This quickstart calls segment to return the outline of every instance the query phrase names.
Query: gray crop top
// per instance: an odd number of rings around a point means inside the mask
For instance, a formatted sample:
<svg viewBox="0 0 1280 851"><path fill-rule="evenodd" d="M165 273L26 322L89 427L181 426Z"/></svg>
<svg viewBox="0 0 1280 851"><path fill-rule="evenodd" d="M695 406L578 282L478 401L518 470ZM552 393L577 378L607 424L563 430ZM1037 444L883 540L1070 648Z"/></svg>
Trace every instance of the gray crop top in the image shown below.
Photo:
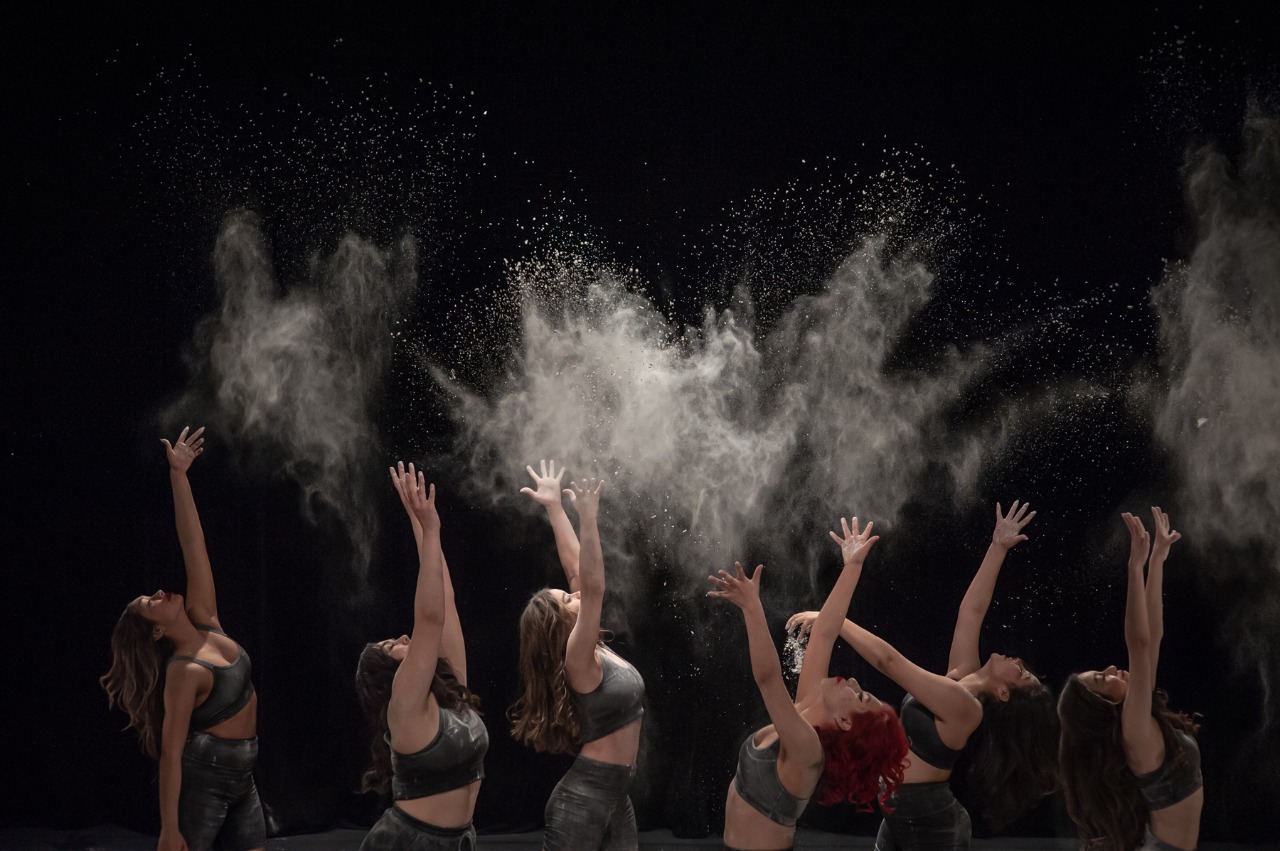
<svg viewBox="0 0 1280 851"><path fill-rule="evenodd" d="M600 655L602 667L602 678L600 684L591 692L585 694L570 690L581 727L578 741L580 745L599 739L625 726L644 715L644 682L638 671L627 662L609 651L602 651Z"/></svg>
<svg viewBox="0 0 1280 851"><path fill-rule="evenodd" d="M1162 765L1154 771L1138 775L1134 774L1139 789L1151 810L1164 809L1185 800L1201 788L1203 784L1200 766L1200 752L1195 739L1182 730L1174 730L1174 736L1179 743L1181 752L1167 747Z"/></svg>
<svg viewBox="0 0 1280 851"><path fill-rule="evenodd" d="M786 790L777 774L777 761L780 749L780 739L765 749L755 748L754 741L757 733L753 732L746 738L740 749L737 769L734 780L734 786L740 796L755 809L775 823L789 827L794 826L809 802L809 798L797 798Z"/></svg>
<svg viewBox="0 0 1280 851"><path fill-rule="evenodd" d="M931 766L948 771L952 770L961 751L952 749L942 742L938 731L934 714L911 694L907 694L902 702L899 715L901 723L908 740L911 751Z"/></svg>
<svg viewBox="0 0 1280 851"><path fill-rule="evenodd" d="M487 730L478 713L468 707L457 712L441 707L438 732L433 740L421 750L411 754L403 754L391 749L393 799L404 800L426 797L466 786L484 777L484 760L488 745Z"/></svg>
<svg viewBox="0 0 1280 851"><path fill-rule="evenodd" d="M233 717L246 706L254 693L254 688L251 679L251 662L246 651L237 643L239 654L233 663L221 667L190 656L177 655L170 657L169 661L189 661L206 668L213 673L213 685L205 700L191 712L190 726L197 731L207 730ZM195 625L196 629L227 636L222 630L206 625Z"/></svg>

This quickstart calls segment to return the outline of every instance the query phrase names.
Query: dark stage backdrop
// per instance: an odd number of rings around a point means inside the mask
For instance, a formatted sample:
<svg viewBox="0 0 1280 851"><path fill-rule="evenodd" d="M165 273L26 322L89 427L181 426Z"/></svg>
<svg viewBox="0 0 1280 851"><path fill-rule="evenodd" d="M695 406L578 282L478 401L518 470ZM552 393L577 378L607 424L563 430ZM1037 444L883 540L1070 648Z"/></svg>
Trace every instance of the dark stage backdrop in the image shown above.
<svg viewBox="0 0 1280 851"><path fill-rule="evenodd" d="M529 374L507 283L572 241L589 262L607 255L675 329L732 306L757 325L764 359L776 356L794 303L815 293L862 238L886 230L888 253L922 242L934 299L896 327L882 374L890 396L922 375L947 375L948 352L988 350L996 365L957 378L966 388L896 448L912 471L907 492L893 476L840 493L892 509L855 597L852 614L920 664L942 671L956 608L990 536L992 504L1029 498L1039 515L1006 563L982 649L1021 653L1056 687L1071 670L1123 662L1124 541L1117 513L1156 503L1217 536L1178 543L1166 577L1166 631L1159 678L1176 707L1204 713L1205 840L1274 839L1280 777L1276 538L1197 516L1180 450L1157 438L1147 392L1168 383L1151 291L1200 238L1186 199L1187 151L1213 141L1234 161L1247 158L1246 116L1274 122L1276 20L1240 9L1090 9L1046 13L1013 5L941 13L813 7L782 13L714 6L670 15L639 7L541 11L480 7L331 15L300 7L142 18L64 11L14 23L4 81L11 120L4 361L5 617L9 643L5 825L157 827L156 771L99 690L111 627L129 598L183 582L160 436L207 421L209 445L192 472L226 629L250 651L260 702L260 787L275 827L290 833L371 824L383 803L355 793L367 746L351 683L361 644L409 631L415 567L409 527L382 471L397 458L425 463L439 489L445 549L492 744L475 820L481 831L533 830L568 759L535 754L511 740L504 712L516 696L516 620L531 592L559 578L550 528L519 496L523 463L580 451L548 444L509 464L502 435L459 425L458 410L511 389ZM763 519L700 551L646 530L623 476L603 507L614 646L643 672L649 691L635 802L640 825L697 837L718 831L739 741L766 718L751 678L739 611L707 601L694 578L735 560L767 563L765 609L780 648L786 616L821 603L838 563L825 531L859 506L765 492ZM212 259L227 214L250 209L280 281L324 291L329 259L348 230L387 249L389 305L368 340L340 321L316 368L378 360L378 380L363 384L335 479L320 442L307 466L305 421L254 433L218 399L204 320L227 304ZM997 422L1018 433L962 477L953 465L955 440ZM302 411L331 412L352 401L291 374L281 380ZM892 703L903 695L842 646L832 666ZM876 815L813 808L803 824L869 835ZM1025 835L1070 834L1057 796L1010 830ZM802 433L789 468L817 476L824 462ZM1277 496L1275 469L1249 480L1261 506ZM735 408L773 417L778 401L765 396ZM904 196L919 201L909 224L888 218ZM1251 179L1275 188L1275 164L1264 157ZM1263 465L1275 439L1274 423L1256 436Z"/></svg>

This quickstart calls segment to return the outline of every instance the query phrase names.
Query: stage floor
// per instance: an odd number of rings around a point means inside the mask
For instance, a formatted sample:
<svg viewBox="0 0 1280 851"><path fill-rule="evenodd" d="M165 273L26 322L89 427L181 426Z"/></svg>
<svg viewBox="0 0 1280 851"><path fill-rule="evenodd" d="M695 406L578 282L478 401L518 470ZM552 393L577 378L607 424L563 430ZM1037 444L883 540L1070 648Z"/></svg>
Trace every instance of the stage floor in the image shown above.
<svg viewBox="0 0 1280 851"><path fill-rule="evenodd" d="M18 851L154 851L156 838L112 825L104 825L79 831L40 829L18 829L0 830L0 849ZM267 846L270 851L357 851L365 833L359 830L334 830L329 832L269 839ZM1038 839L1006 837L997 839L980 839L973 842L973 848L1001 851L1075 851L1076 843L1069 839ZM860 837L806 830L798 834L795 848L822 851L829 849L873 849L872 837ZM702 839L678 839L665 830L640 833L640 847L654 851L666 849L721 848L717 837ZM479 847L513 851L539 851L541 833L481 835ZM1198 851L1254 851L1269 846L1209 842L1200 844Z"/></svg>

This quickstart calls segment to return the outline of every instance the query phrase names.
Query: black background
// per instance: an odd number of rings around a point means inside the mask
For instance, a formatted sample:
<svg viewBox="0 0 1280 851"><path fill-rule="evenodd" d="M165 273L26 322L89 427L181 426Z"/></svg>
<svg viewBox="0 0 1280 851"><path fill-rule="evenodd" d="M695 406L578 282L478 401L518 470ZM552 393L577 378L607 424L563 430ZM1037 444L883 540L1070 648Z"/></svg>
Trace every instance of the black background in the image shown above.
<svg viewBox="0 0 1280 851"><path fill-rule="evenodd" d="M148 830L157 824L154 770L99 691L111 626L128 598L181 582L157 414L188 380L181 357L196 321L216 304L208 258L222 213L239 204L258 209L277 244L324 252L346 226L378 239L422 225L411 215L390 222L348 217L308 231L263 187L158 198L175 186L151 173L138 147L138 121L157 107L147 88L159 71L197 64L214 107L304 88L319 73L348 95L373 74L391 102L418 77L466 90L474 134L466 150L492 152L492 179L461 179L452 210L482 227L431 282L435 296L499 283L498 259L521 251L516 227L526 197L570 190L604 243L635 247L633 259L676 298L676 316L693 320L705 292L688 281L687 237L724 224L725 208L808 175L827 156L850 174L876 167L882 149L920 147L926 157L957 166L1014 270L1018 288L979 295L995 326L1043 300L1087 299L1116 285L1081 332L1105 338L1114 305L1143 300L1168 259L1190 251L1179 170L1186 149L1212 139L1233 150L1249 92L1274 86L1275 17L1233 9L1112 4L1046 11L1037 4L893 9L806 5L769 10L714 4L677 12L639 4L541 9L461 3L451 7L319 11L305 6L121 15L63 10L13 22L4 54L8 137L4 380L5 584L8 672L5 824L75 827L110 821ZM385 530L371 578L380 606L345 606L341 534L303 519L290 483L232 462L213 436L192 477L216 572L223 623L252 653L259 692L262 796L287 831L370 823L379 804L355 794L364 746L350 681L361 642L408 630L412 551L389 488L382 495ZM1169 464L1143 425L1118 410L1098 411L1111 441L1080 433L1043 441L1036 465L1074 473L1053 489L1012 461L986 475L982 504L1026 494L1040 511L1030 542L1013 553L999 593L1021 601L991 649L1031 647L1048 678L1121 658L1122 572L1070 570L1123 558L1113 516L1173 488ZM718 831L737 740L760 715L734 613L663 594L660 565L654 566L652 607L617 644L649 681L649 721L662 735L645 752L636 800L641 827L665 826L690 836ZM515 696L515 619L529 592L556 574L551 536L538 516L500 514L461 500L441 500L447 543L470 653L473 686L484 700L493 743L475 821L481 830L532 829L565 761L532 754L504 734L503 709ZM1276 733L1258 740L1261 685L1230 675L1216 618L1235 588L1206 589L1191 571L1169 571L1161 681L1177 706L1205 712L1206 839L1260 840L1274 835ZM924 499L909 504L897 543L882 542L878 557L915 567L895 580L868 578L859 594L879 600L873 626L921 665L941 666L956 605L989 535L989 507L963 514ZM385 459L448 447L447 421L439 415L409 424L394 399L383 399ZM1128 329L1116 369L1154 355L1154 317ZM810 813L808 824L871 833L876 817L837 811ZM1045 835L1068 830L1053 800L1014 831ZM1187 32L1200 52L1163 75L1159 50ZM888 700L901 694L845 652L836 662ZM713 673L691 663L705 635L722 666ZM669 625L691 619L709 628L699 636ZM954 334L979 340L990 328L979 323ZM1071 374L1067 352L1048 370ZM769 610L778 635L786 610Z"/></svg>

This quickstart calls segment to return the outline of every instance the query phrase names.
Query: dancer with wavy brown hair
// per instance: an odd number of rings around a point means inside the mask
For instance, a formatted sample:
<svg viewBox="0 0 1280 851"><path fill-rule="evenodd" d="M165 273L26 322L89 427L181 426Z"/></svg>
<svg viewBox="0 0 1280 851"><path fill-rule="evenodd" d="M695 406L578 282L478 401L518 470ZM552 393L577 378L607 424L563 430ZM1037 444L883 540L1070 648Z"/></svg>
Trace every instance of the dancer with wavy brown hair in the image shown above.
<svg viewBox="0 0 1280 851"><path fill-rule="evenodd" d="M1172 545L1182 535L1171 529L1168 514L1153 506L1155 537L1154 546L1141 520L1128 512L1121 514L1131 538L1124 632L1129 656L1129 671L1110 666L1073 675L1066 683L1057 705L1062 727L1059 755L1068 809L1082 843L1092 849L1163 851L1188 851L1197 847L1204 796L1199 749L1194 736L1199 726L1187 715L1169 710L1165 693L1154 686L1163 631L1163 567Z"/></svg>
<svg viewBox="0 0 1280 851"><path fill-rule="evenodd" d="M521 490L546 508L570 590L544 588L533 595L520 618L520 673L522 692L509 712L514 737L540 751L577 754L574 763L557 785L546 805L543 847L548 851L635 850L639 846L634 813L628 793L635 771L644 711L644 683L638 671L603 642L600 623L605 590L605 571L597 518L604 480L587 479L564 490L579 515L580 541L563 509L560 481L565 469L556 472L554 460L541 466L541 475L527 468L537 487Z"/></svg>
<svg viewBox="0 0 1280 851"><path fill-rule="evenodd" d="M265 848L265 819L252 773L257 759L256 717L257 701L248 653L221 629L211 564L187 471L203 450L203 427L192 432L185 427L174 444L164 439L178 535L186 572L186 595L162 590L131 600L120 617L112 634L112 667L100 680L111 705L124 709L146 752L159 762L159 794L161 825L157 851L200 851L215 847L244 851Z"/></svg>

